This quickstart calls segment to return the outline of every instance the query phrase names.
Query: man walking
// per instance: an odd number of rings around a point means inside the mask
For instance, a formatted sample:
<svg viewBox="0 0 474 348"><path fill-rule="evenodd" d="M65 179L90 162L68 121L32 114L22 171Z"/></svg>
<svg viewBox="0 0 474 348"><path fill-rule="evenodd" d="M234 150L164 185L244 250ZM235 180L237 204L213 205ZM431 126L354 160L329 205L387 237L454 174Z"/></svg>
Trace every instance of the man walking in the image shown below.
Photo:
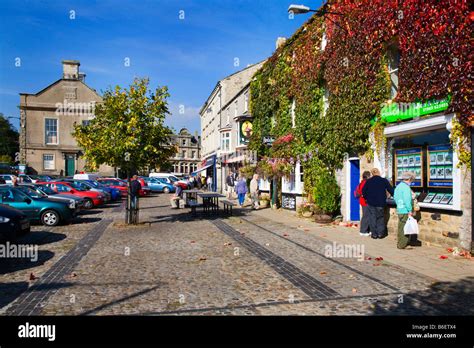
<svg viewBox="0 0 474 348"><path fill-rule="evenodd" d="M233 172L230 172L226 178L227 192L227 197L228 199L232 199L233 197L235 182L234 176Z"/></svg>
<svg viewBox="0 0 474 348"><path fill-rule="evenodd" d="M253 177L253 178L250 183L250 192L252 201L252 205L253 209L259 209L258 196L259 192L258 181L258 174L254 174Z"/></svg>
<svg viewBox="0 0 474 348"><path fill-rule="evenodd" d="M135 174L132 178L130 190L131 192L131 208L136 210L138 201L139 196L139 192L141 189L141 185L139 181L138 180L138 176L136 175Z"/></svg>
<svg viewBox="0 0 474 348"><path fill-rule="evenodd" d="M362 180L357 187L354 193L355 197L359 199L359 202L362 208L362 215L360 225L360 236L370 236L369 220L368 209L367 203L365 199L362 195L362 190L365 185L367 181L371 176L371 173L368 171L364 171L362 176Z"/></svg>
<svg viewBox="0 0 474 348"><path fill-rule="evenodd" d="M380 172L378 168L373 168L371 171L372 177L367 180L362 190L362 195L368 204L369 226L371 234L371 238L376 239L380 239L386 237L387 233L387 230L384 213L386 208L387 192L393 197L394 191L388 180L380 176Z"/></svg>

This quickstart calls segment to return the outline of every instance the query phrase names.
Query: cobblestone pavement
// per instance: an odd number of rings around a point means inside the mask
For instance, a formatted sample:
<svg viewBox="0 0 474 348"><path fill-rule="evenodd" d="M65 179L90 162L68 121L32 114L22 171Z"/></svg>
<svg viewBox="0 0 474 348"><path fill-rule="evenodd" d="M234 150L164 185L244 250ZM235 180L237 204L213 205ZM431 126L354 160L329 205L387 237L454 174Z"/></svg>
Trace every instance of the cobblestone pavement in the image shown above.
<svg viewBox="0 0 474 348"><path fill-rule="evenodd" d="M140 225L136 227L124 227L122 223L124 211L120 206L102 208L79 218L71 225L52 228L34 227L35 232L24 238L24 243L39 243L41 254L38 262L11 260L1 260L0 269L0 314L13 315L23 314L62 315L180 315L336 315L471 314L473 279L443 283L369 255L359 259L327 256L328 241L295 228L271 220L247 210L238 212L232 217L211 218L199 215L193 220L188 209L170 210L167 194L141 199ZM39 278L30 281L30 272Z"/></svg>

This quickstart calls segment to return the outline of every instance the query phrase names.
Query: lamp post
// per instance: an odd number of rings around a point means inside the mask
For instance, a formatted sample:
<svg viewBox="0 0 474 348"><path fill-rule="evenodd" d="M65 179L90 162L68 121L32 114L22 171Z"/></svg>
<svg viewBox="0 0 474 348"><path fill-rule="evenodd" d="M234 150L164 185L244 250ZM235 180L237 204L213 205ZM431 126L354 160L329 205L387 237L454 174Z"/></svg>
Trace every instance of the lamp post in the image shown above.
<svg viewBox="0 0 474 348"><path fill-rule="evenodd" d="M325 14L329 14L342 15L341 13L333 12L328 11L328 3L325 3L320 9L316 10L310 8L310 7L303 5L299 5L291 4L288 9L288 12L294 14L305 14L311 12L313 12L317 14L317 16L324 16Z"/></svg>

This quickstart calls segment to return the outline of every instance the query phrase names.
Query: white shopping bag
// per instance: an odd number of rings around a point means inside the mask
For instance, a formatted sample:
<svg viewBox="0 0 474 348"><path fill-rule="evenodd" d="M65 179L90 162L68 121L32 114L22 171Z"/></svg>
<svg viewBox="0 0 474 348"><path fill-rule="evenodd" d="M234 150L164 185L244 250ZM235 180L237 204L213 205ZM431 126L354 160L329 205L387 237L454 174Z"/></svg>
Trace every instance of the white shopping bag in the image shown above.
<svg viewBox="0 0 474 348"><path fill-rule="evenodd" d="M407 221L404 227L404 234L407 235L419 234L418 224L417 223L416 219L411 216L407 219Z"/></svg>

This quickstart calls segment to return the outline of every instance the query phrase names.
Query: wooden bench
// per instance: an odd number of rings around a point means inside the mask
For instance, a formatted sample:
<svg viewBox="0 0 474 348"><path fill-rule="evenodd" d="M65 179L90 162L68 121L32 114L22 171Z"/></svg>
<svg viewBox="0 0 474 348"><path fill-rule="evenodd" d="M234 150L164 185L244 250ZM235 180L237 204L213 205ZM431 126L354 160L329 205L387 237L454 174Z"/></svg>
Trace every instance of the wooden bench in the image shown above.
<svg viewBox="0 0 474 348"><path fill-rule="evenodd" d="M192 200L188 202L188 206L191 208L191 212L194 217L196 214L196 208L204 206L203 205L198 203L197 201Z"/></svg>
<svg viewBox="0 0 474 348"><path fill-rule="evenodd" d="M222 201L224 208L223 206L224 213L231 215L232 215L232 209L236 204L230 201L226 200L222 200L221 203Z"/></svg>

